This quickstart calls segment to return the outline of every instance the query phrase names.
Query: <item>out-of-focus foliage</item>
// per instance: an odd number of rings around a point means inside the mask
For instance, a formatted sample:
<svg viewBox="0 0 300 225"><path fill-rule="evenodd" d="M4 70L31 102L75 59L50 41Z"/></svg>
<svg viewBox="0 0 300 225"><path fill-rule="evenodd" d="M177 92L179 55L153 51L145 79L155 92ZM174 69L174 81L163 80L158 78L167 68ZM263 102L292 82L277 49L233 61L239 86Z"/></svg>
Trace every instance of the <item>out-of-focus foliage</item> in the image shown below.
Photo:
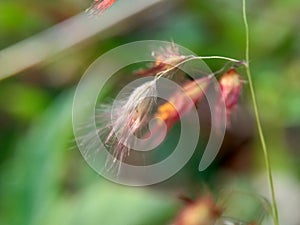
<svg viewBox="0 0 300 225"><path fill-rule="evenodd" d="M148 225L166 224L175 218L179 203L174 193L183 193L189 196L198 196L205 179L205 185L216 192L221 188L231 187L236 179L239 187L258 186L258 191L263 190L266 182L259 183L256 177L264 170L262 153L256 134L247 82L245 82L240 106L218 158L207 172L201 173L197 171L199 155L177 175L164 183L146 188L132 188L119 186L106 181L95 173L85 163L76 147L72 133L71 116L71 108L74 89L79 79L90 64L105 51L127 42L148 39L171 40L190 49L200 55L222 55L240 59L244 58L245 38L241 10L241 2L232 0L215 0L209 1L188 0L176 2L167 12L159 15L159 8L141 15L140 22L131 27L130 21L121 32L114 30L115 36L107 39L94 38L71 49L44 63L0 82L0 224L18 225L53 224L63 224ZM280 183L276 178L276 172L280 172L295 181L291 190L299 190L300 164L300 28L300 4L298 0L280 1L281 0L263 1L249 0L248 4L251 45L251 64L257 98L275 175L275 183ZM0 5L0 49L7 47L68 18L82 11L90 5L89 1L79 0L75 1L67 0L43 1L1 0ZM285 201L283 191L289 192L288 185L279 190L280 213L284 213ZM285 224L300 225L296 212L289 218L283 217ZM213 71L222 68L224 61L206 61ZM300 198L297 205L289 207L300 208ZM291 197L299 198L298 192ZM119 7L117 2L113 7Z"/></svg>

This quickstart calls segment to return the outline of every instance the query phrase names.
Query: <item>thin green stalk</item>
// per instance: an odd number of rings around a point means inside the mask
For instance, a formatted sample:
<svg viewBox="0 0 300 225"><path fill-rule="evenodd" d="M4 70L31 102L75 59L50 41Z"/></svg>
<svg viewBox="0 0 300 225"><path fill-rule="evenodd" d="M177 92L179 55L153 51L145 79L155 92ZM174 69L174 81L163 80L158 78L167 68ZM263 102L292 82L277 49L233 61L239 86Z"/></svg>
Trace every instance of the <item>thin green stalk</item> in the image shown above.
<svg viewBox="0 0 300 225"><path fill-rule="evenodd" d="M192 60L196 60L201 59L199 60L212 59L217 59L226 60L232 62L238 63L241 61L239 60L227 57L221 56L197 56L189 55L191 56L187 56L186 59L175 65L170 68L163 71L157 74L155 79L157 80L164 76L167 73L171 71L176 68L177 68L181 65L186 63Z"/></svg>
<svg viewBox="0 0 300 225"><path fill-rule="evenodd" d="M258 110L255 93L253 85L251 73L249 63L249 28L247 20L246 7L246 0L243 0L243 19L245 28L246 42L245 53L245 57L246 61L248 64L246 67L246 72L248 79L250 90L252 100L253 104L256 121L257 124L258 132L263 151L265 164L267 172L269 183L269 187L271 192L272 202L272 210L274 222L275 225L279 225L278 212L276 200L275 195L273 180L272 173L269 156L263 132Z"/></svg>

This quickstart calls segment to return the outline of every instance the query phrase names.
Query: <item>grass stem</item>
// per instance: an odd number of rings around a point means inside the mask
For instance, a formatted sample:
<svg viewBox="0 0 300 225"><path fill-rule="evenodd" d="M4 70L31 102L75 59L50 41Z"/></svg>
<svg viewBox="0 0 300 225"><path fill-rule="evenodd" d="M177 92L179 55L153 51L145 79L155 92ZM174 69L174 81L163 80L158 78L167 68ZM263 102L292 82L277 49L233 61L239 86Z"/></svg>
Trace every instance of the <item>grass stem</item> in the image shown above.
<svg viewBox="0 0 300 225"><path fill-rule="evenodd" d="M261 143L264 156L265 165L267 172L272 201L272 211L274 223L275 225L279 225L278 211L277 206L275 195L274 185L273 180L272 171L270 163L270 160L265 140L259 115L257 103L254 89L252 79L249 63L249 28L247 20L246 5L246 0L243 0L243 19L244 23L246 40L245 53L245 57L246 61L248 64L246 67L246 72L248 79L250 90L250 92L253 104L254 110L260 141Z"/></svg>

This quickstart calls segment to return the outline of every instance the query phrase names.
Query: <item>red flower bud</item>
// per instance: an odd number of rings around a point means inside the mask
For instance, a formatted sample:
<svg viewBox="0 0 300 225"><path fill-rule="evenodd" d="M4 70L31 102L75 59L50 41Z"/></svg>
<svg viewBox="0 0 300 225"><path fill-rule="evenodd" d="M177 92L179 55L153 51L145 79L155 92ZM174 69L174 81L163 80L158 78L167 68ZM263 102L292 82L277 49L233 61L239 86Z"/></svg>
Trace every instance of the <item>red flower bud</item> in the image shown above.
<svg viewBox="0 0 300 225"><path fill-rule="evenodd" d="M220 81L219 79L220 91L220 101L224 101L224 102L226 109L227 123L230 127L230 116L232 111L237 104L242 87L242 81L240 76L233 67L231 69L221 76Z"/></svg>

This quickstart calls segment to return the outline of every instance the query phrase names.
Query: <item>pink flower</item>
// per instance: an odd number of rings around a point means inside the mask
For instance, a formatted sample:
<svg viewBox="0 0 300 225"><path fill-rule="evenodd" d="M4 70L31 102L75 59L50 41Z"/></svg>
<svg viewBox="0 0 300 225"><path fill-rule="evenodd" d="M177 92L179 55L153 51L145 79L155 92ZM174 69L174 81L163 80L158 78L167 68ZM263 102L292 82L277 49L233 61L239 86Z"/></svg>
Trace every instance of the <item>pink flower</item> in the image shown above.
<svg viewBox="0 0 300 225"><path fill-rule="evenodd" d="M91 6L88 10L89 13L92 14L96 14L100 15L101 14L110 7L113 5L116 0L94 0L94 1Z"/></svg>
<svg viewBox="0 0 300 225"><path fill-rule="evenodd" d="M232 112L232 111L236 106L238 103L238 101L242 87L242 81L240 76L233 67L231 69L221 76L220 81L219 79L220 91L220 101L224 101L225 106L226 110L227 125L230 126L230 116ZM220 112L220 109L216 108L216 112ZM217 107L219 107L220 107L219 103Z"/></svg>
<svg viewBox="0 0 300 225"><path fill-rule="evenodd" d="M190 102L185 100L187 97L191 98L192 102L195 103L199 102L203 97L208 86L209 86L211 79L210 77L204 77L194 80L195 81L190 81L184 84L183 89L185 94L184 96L182 92L174 93L167 102L159 106L157 111L158 112L154 115L159 118L165 122L168 128L173 127L171 126L179 120L179 114L183 114L189 111L193 106L194 108L194 104L190 104Z"/></svg>

